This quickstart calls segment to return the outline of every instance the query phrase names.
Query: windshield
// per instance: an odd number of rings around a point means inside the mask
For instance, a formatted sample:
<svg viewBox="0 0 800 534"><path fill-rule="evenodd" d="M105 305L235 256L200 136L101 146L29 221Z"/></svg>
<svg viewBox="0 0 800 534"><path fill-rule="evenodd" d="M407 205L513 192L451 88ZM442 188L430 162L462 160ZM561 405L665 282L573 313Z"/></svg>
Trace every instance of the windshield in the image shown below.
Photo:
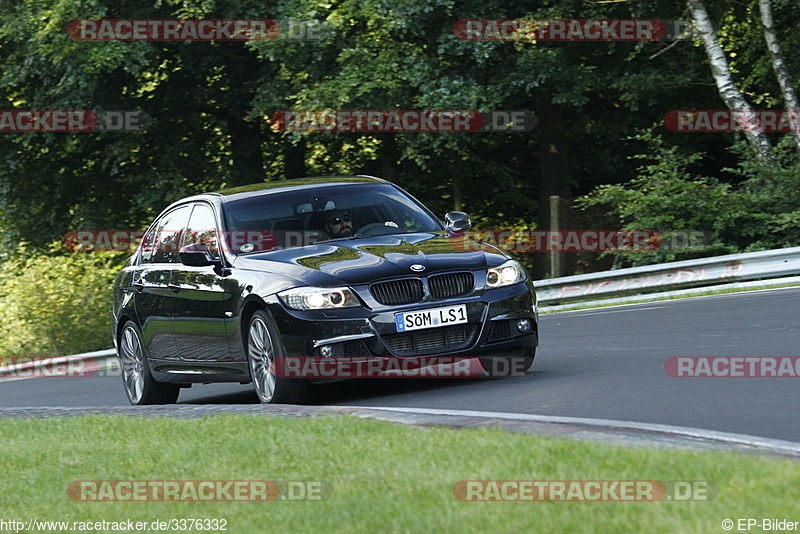
<svg viewBox="0 0 800 534"><path fill-rule="evenodd" d="M230 247L233 253L249 253L311 245L318 242L339 239L354 239L359 237L420 232L434 232L443 230L440 222L412 198L390 184L350 184L346 185L306 187L291 191L267 194L231 201L225 204L225 217L227 226L232 235L242 236Z"/></svg>

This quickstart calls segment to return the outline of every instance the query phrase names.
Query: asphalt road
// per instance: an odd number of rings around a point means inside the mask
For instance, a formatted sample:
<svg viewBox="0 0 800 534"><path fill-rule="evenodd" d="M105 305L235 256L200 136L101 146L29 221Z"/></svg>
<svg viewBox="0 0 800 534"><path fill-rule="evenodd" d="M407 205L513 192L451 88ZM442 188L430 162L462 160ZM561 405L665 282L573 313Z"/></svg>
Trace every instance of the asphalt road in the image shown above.
<svg viewBox="0 0 800 534"><path fill-rule="evenodd" d="M800 288L694 298L541 316L541 343L534 368L527 376L501 379L381 379L357 380L319 386L314 404L440 408L510 412L546 415L611 419L692 427L800 442L800 378L674 378L663 369L666 359L673 356L800 356ZM46 378L0 383L0 407L128 405L118 375L86 378ZM230 404L258 403L249 386L225 385L196 386L182 392L178 403Z"/></svg>

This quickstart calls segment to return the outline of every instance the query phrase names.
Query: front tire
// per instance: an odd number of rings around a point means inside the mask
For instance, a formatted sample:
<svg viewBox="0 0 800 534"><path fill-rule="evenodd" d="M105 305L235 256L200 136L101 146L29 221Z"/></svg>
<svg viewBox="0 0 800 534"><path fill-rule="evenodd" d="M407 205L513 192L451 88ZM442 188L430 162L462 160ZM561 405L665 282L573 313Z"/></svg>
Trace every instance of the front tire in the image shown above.
<svg viewBox="0 0 800 534"><path fill-rule="evenodd" d="M152 376L139 330L132 321L127 321L123 327L118 344L119 348L119 356L124 389L129 401L132 405L174 404L177 400L181 390L176 386L157 382Z"/></svg>
<svg viewBox="0 0 800 534"><path fill-rule="evenodd" d="M250 319L246 341L246 349L251 379L257 396L262 403L276 403L301 404L307 401L310 391L310 383L306 380L281 377L276 371L276 358L285 357L285 352L279 342L269 315L264 310L257 310Z"/></svg>

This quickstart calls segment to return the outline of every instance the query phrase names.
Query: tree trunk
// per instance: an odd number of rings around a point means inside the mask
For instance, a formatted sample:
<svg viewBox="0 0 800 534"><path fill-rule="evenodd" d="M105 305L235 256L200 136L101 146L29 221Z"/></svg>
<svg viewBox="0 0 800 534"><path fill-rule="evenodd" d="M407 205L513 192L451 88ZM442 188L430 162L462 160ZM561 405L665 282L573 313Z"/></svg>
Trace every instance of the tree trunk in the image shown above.
<svg viewBox="0 0 800 534"><path fill-rule="evenodd" d="M233 163L232 168L232 179L231 186L238 186L261 182L265 179L263 164L260 127L256 121L247 121L233 114L229 114L226 120L231 138L231 150Z"/></svg>
<svg viewBox="0 0 800 534"><path fill-rule="evenodd" d="M284 175L287 179L307 177L307 170L305 161L306 151L306 144L304 139L300 139L296 144L288 140L284 140L284 148L283 152L284 160Z"/></svg>
<svg viewBox="0 0 800 534"><path fill-rule="evenodd" d="M380 142L379 155L381 174L380 178L396 183L399 177L399 167L398 163L400 156L399 150L395 133L387 132L379 135Z"/></svg>
<svg viewBox="0 0 800 534"><path fill-rule="evenodd" d="M453 167L452 195L453 201L453 211L463 211L463 199L462 180L463 176L462 171L462 161L459 155L458 158Z"/></svg>
<svg viewBox="0 0 800 534"><path fill-rule="evenodd" d="M752 115L752 108L742 95L732 78L729 66L724 51L720 45L714 28L703 0L688 0L688 5L692 13L696 30L705 48L709 61L712 75L717 86L719 94L729 110ZM771 153L771 146L765 132L745 129L744 133L747 140L760 159L764 160L768 159Z"/></svg>
<svg viewBox="0 0 800 534"><path fill-rule="evenodd" d="M771 0L759 0L759 5L761 13L761 19L764 30L765 39L770 55L774 71L782 93L787 110L795 112L799 110L796 94L793 86L780 48L775 29L771 3ZM796 117L792 113L791 117L792 134L796 145L796 149L800 152L800 132L798 128Z"/></svg>
<svg viewBox="0 0 800 534"><path fill-rule="evenodd" d="M538 135L539 173L539 199L538 228L542 230L550 230L550 196L557 196L568 201L572 196L569 155L563 110L561 106L552 102L552 94L545 91L538 96L536 110L538 118L538 125L536 131ZM549 270L549 261L546 253L536 253L534 265L534 276L543 279Z"/></svg>

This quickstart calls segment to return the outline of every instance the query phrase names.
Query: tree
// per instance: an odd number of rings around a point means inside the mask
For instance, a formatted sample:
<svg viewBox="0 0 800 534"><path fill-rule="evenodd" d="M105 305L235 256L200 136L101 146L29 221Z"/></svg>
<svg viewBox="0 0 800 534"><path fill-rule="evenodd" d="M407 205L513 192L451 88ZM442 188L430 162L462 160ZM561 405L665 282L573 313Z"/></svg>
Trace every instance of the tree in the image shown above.
<svg viewBox="0 0 800 534"><path fill-rule="evenodd" d="M800 112L800 108L793 85L790 78L788 70L782 54L775 27L773 18L771 0L759 0L759 7L761 15L761 20L764 32L764 36L771 59L773 68L787 109L796 112ZM800 152L800 130L797 119L794 115L791 115L792 134L799 154Z"/></svg>
<svg viewBox="0 0 800 534"><path fill-rule="evenodd" d="M646 2L602 3L555 0L537 6L523 0L393 0L290 0L266 7L255 0L170 0L149 5L131 0L23 0L6 4L0 26L0 100L6 109L143 109L154 119L150 128L141 133L3 134L0 146L6 165L0 168L0 222L3 238L45 243L75 228L139 228L170 201L192 193L232 185L306 175L363 173L383 176L408 188L439 213L461 206L482 226L546 227L548 195L574 196L606 183L624 183L637 175L637 165L629 159L641 146L630 134L651 125L671 109L712 109L718 100L702 50L688 42L469 41L456 38L452 26L458 19L678 19L684 17L683 4ZM272 131L268 118L284 109L407 109L532 110L541 118L536 130L523 133L284 133ZM258 42L76 42L63 32L68 21L80 18L269 18L310 22L323 27L322 40L282 39ZM764 35L748 26L744 7L715 0L711 7L725 12L720 37L723 51L745 51L730 60L730 77L742 75L742 92L753 95L753 102L773 102L774 77L764 59ZM664 138L682 150L697 145L708 155L693 163L702 175L734 181L739 178L722 170L738 163L726 150L736 134L667 134ZM797 40L782 23L775 28L779 39L791 47Z"/></svg>
<svg viewBox="0 0 800 534"><path fill-rule="evenodd" d="M725 53L720 45L713 25L703 0L688 0L688 4L691 11L697 33L706 51L714 80L717 86L720 96L730 111L741 113L747 116L753 116L753 109L744 97L733 80ZM771 152L771 145L765 133L757 129L744 129L745 137L761 159L768 159Z"/></svg>

